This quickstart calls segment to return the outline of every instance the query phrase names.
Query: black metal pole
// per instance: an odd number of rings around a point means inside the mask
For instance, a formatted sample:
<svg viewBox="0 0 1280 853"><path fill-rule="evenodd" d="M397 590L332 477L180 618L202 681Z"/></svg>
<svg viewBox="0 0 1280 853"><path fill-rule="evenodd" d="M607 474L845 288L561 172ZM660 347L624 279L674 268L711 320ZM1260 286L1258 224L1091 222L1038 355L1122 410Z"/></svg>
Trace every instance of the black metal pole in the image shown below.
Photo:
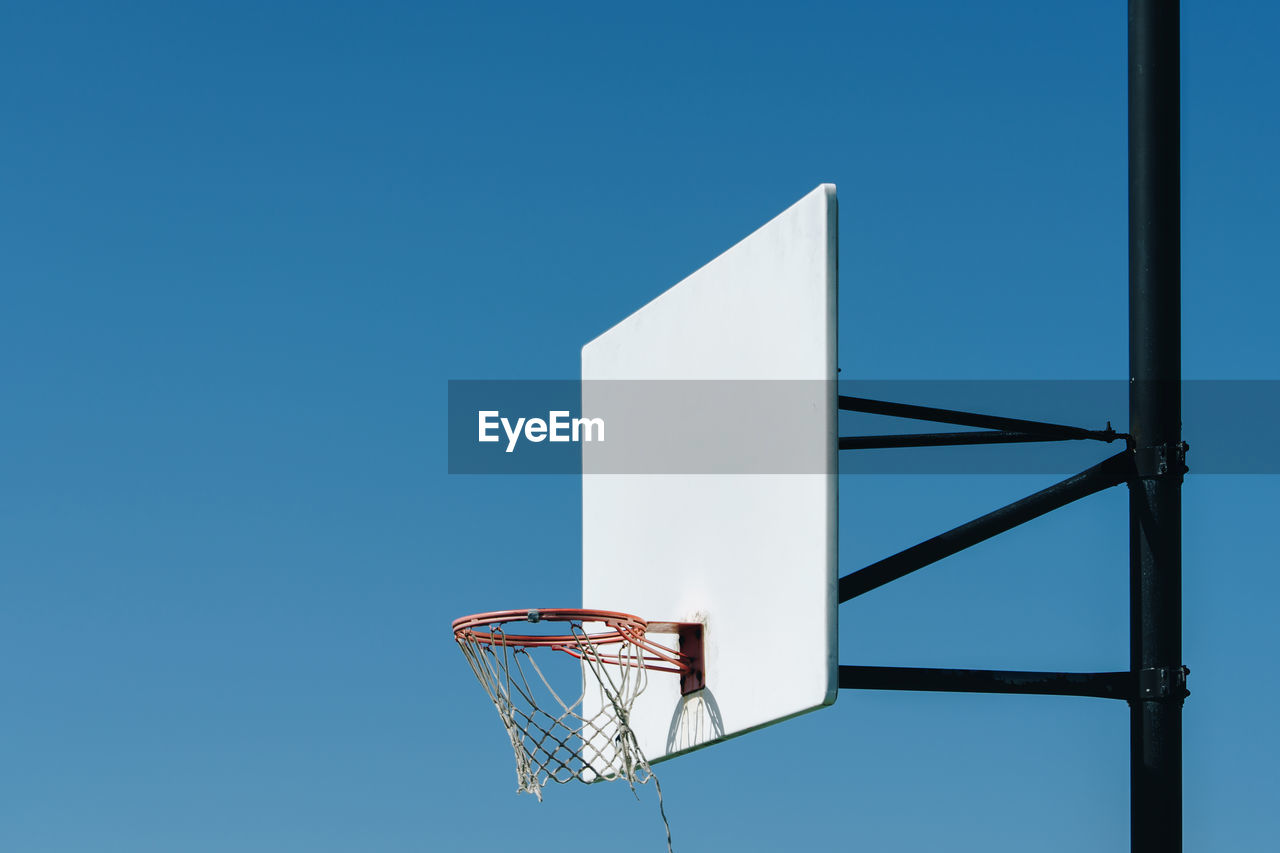
<svg viewBox="0 0 1280 853"><path fill-rule="evenodd" d="M1131 842L1133 851L1180 851L1182 844L1182 807L1181 798L1183 670L1181 664L1181 486L1183 470L1180 431L1180 203L1179 10L1178 0L1129 0L1129 164L1130 424L1137 474L1130 484L1131 563L1131 666L1142 689L1131 705Z"/></svg>

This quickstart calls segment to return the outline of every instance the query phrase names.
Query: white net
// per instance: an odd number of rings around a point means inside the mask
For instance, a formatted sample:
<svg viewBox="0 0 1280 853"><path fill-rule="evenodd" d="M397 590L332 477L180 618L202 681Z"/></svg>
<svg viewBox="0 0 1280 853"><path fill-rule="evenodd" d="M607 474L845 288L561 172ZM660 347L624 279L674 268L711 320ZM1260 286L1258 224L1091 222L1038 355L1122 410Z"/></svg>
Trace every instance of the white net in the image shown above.
<svg viewBox="0 0 1280 853"><path fill-rule="evenodd" d="M540 796L547 782L564 783L575 780L587 783L624 779L633 785L646 783L653 775L628 723L632 704L646 686L648 670L642 665L643 651L623 636L613 635L607 654L588 634L581 622L569 623L571 642L567 647L527 646L518 642L508 643L501 625L493 625L487 634L465 633L457 636L460 648L497 709L515 753L518 790ZM568 655L581 659L580 672L569 681L555 676L563 673L563 662L573 660ZM589 717L584 715L584 702L590 689L600 693L593 705L601 710ZM564 693L564 683L578 682L572 694ZM562 683L559 692L552 684L553 680Z"/></svg>
<svg viewBox="0 0 1280 853"><path fill-rule="evenodd" d="M569 634L551 636L507 635L502 624L515 621L508 611L455 621L455 639L498 712L515 753L518 790L540 796L547 782L626 780L638 798L636 786L653 780L669 853L673 848L660 785L640 748L629 722L633 703L646 686L650 668L675 673L678 660L668 650L645 639L645 623L624 614L579 613L616 619L602 631L590 633L581 619L569 618L563 610L551 617L554 623L568 622ZM587 717L583 707L589 691L597 691L590 706L600 709ZM540 610L524 613L529 623L542 621ZM575 684L572 692L563 688Z"/></svg>

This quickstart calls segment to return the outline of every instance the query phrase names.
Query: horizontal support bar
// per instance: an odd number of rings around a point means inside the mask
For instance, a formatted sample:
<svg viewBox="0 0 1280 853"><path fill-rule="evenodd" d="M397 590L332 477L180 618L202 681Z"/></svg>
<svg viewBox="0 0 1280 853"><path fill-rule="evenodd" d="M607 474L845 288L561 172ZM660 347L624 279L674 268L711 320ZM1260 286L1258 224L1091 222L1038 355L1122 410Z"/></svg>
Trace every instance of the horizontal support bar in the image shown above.
<svg viewBox="0 0 1280 853"><path fill-rule="evenodd" d="M867 689L1076 696L1127 700L1133 697L1133 675L1127 672L1080 673L920 668L840 665L839 670L839 687L843 689Z"/></svg>
<svg viewBox="0 0 1280 853"><path fill-rule="evenodd" d="M1084 471L1054 485L841 578L838 584L838 601L844 602L937 561L1074 501L1123 482L1130 477L1133 470L1132 453L1123 451Z"/></svg>
<svg viewBox="0 0 1280 853"><path fill-rule="evenodd" d="M1088 439L1109 442L1123 436L1109 426L1104 430L1092 430L1064 425L907 404L873 400L843 395L838 395L839 410L959 425L1003 431L1051 436L1060 440L1079 440Z"/></svg>
<svg viewBox="0 0 1280 853"><path fill-rule="evenodd" d="M1031 442L1045 442L1070 440L1062 437L1009 431L975 431L963 432L912 434L900 434L840 437L837 444L840 450L972 445Z"/></svg>

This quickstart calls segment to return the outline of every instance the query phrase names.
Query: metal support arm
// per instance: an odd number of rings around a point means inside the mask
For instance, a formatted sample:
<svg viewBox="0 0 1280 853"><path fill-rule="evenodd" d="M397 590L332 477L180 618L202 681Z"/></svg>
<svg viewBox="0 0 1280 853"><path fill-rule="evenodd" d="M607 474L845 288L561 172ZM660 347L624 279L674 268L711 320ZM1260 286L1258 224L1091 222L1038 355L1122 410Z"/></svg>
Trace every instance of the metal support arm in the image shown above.
<svg viewBox="0 0 1280 853"><path fill-rule="evenodd" d="M1135 696L1133 675L1127 672L1079 673L920 668L841 665L839 669L839 688L864 689L1077 696L1129 700Z"/></svg>
<svg viewBox="0 0 1280 853"><path fill-rule="evenodd" d="M847 411L974 427L1012 433L1025 433L1045 436L1044 440L1077 440L1088 439L1110 442L1125 436L1114 431L1109 424L1105 430L1090 430L1078 427L1035 421L868 399L843 395L838 395L838 406L841 411Z"/></svg>
<svg viewBox="0 0 1280 853"><path fill-rule="evenodd" d="M1007 431L970 431L966 432L911 434L897 434L839 437L838 444L839 450L970 445L978 445L1004 443L1042 442L1069 440L1049 435Z"/></svg>

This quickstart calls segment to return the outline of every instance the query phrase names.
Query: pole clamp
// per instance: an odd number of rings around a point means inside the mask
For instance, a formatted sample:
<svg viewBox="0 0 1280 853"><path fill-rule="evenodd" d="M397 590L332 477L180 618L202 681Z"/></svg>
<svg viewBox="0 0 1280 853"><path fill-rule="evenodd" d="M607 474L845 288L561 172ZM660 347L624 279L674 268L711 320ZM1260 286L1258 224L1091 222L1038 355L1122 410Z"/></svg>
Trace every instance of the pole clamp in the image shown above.
<svg viewBox="0 0 1280 853"><path fill-rule="evenodd" d="M1187 677L1191 671L1185 666L1178 667L1161 667L1145 668L1138 671L1138 699L1160 701L1171 699L1183 700L1191 693L1186 687Z"/></svg>
<svg viewBox="0 0 1280 853"><path fill-rule="evenodd" d="M1176 476L1180 482L1189 469L1185 463L1186 453L1189 449L1188 442L1177 442L1137 448L1133 451L1136 471L1139 479L1158 479Z"/></svg>

